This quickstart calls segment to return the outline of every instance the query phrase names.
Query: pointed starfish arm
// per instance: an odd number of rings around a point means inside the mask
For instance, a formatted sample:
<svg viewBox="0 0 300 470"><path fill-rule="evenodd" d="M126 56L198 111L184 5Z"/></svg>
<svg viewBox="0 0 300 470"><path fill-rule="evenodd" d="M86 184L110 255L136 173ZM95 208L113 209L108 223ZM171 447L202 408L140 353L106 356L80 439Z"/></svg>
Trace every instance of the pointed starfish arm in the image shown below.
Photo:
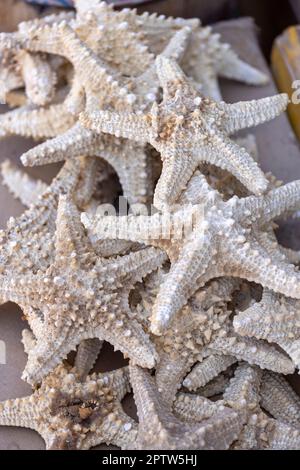
<svg viewBox="0 0 300 470"><path fill-rule="evenodd" d="M51 67L47 59L43 58L40 54L31 54L25 51L22 51L21 58L22 73L24 81L27 96L29 101L39 106L44 106L52 100L54 93L54 89L57 79L55 72Z"/></svg>
<svg viewBox="0 0 300 470"><path fill-rule="evenodd" d="M9 160L5 160L1 166L1 171L3 182L16 199L20 200L22 204L28 207L36 202L39 196L40 196L47 190L48 186L47 184L40 180L33 179L23 171L18 168L19 167L13 165Z"/></svg>
<svg viewBox="0 0 300 470"><path fill-rule="evenodd" d="M245 83L252 85L266 85L269 81L269 77L264 73L240 59L237 55L231 48L226 48L227 44L223 44L222 57L221 63L219 68L219 72L220 76L230 79L238 80Z"/></svg>
<svg viewBox="0 0 300 470"><path fill-rule="evenodd" d="M237 216L242 222L250 219L252 222L260 224L262 226L267 224L276 218L289 212L293 212L300 209L300 179L286 184L283 186L274 189L264 196L258 197L249 196L249 197L239 200Z"/></svg>
<svg viewBox="0 0 300 470"><path fill-rule="evenodd" d="M151 129L144 116L132 113L119 113L102 110L104 111L85 112L81 113L79 117L82 125L87 128L95 132L100 133L102 132L114 135L117 137L123 137L143 143L149 142L151 138Z"/></svg>
<svg viewBox="0 0 300 470"><path fill-rule="evenodd" d="M249 154L245 148L241 147L221 133L217 133L212 137L213 147L206 155L201 156L201 151L199 159L203 159L207 162L226 170L236 177L248 190L258 195L264 193L268 186L268 181L259 166Z"/></svg>
<svg viewBox="0 0 300 470"><path fill-rule="evenodd" d="M274 347L258 340L246 338L241 338L237 336L230 336L232 337L217 338L208 346L212 352L234 356L239 360L247 361L248 363L257 365L263 369L267 369L284 374L289 374L293 373L294 369L293 363L285 354Z"/></svg>
<svg viewBox="0 0 300 470"><path fill-rule="evenodd" d="M218 355L210 355L201 362L197 363L190 373L187 376L183 382L183 385L187 388L192 391L204 386L209 382L220 374L237 361L237 360L234 356Z"/></svg>
<svg viewBox="0 0 300 470"><path fill-rule="evenodd" d="M161 54L161 56L172 59L179 62L182 58L185 52L189 42L191 36L192 30L189 26L185 26L174 34L165 48Z"/></svg>
<svg viewBox="0 0 300 470"><path fill-rule="evenodd" d="M249 242L236 247L235 253L228 253L227 259L228 261L228 275L233 275L237 277L244 278L251 282L261 283L263 286L285 295L289 297L300 298L300 275L296 270L294 266L280 260L272 258L266 250L258 243L253 238Z"/></svg>
<svg viewBox="0 0 300 470"><path fill-rule="evenodd" d="M59 135L40 144L34 147L22 155L21 158L22 163L26 166L31 166L40 165L67 160L82 155L93 156L99 148L103 139L101 135L96 134L89 130L84 128L80 123L77 123L64 133L59 133Z"/></svg>
<svg viewBox="0 0 300 470"><path fill-rule="evenodd" d="M258 125L273 119L284 111L288 105L289 99L287 94L280 94L265 98L257 100L234 103L235 104L219 103L219 108L225 112L225 116L223 117L222 126L227 134L232 134L242 129Z"/></svg>
<svg viewBox="0 0 300 470"><path fill-rule="evenodd" d="M300 418L300 398L292 388L285 378L269 371L264 371L261 389L261 406L275 418L281 421L296 427L299 426Z"/></svg>
<svg viewBox="0 0 300 470"><path fill-rule="evenodd" d="M245 363L241 363L237 368L234 376L231 380L223 395L224 403L236 409L242 409L246 407L253 410L259 404L260 396L260 388L262 372L258 367Z"/></svg>
<svg viewBox="0 0 300 470"><path fill-rule="evenodd" d="M183 357L178 356L174 357L167 353L160 354L160 359L156 369L156 374L155 376L158 389L162 397L170 407L175 398L177 391L181 386L183 378L189 370L192 364L186 357L182 356Z"/></svg>
<svg viewBox="0 0 300 470"><path fill-rule="evenodd" d="M214 415L222 413L225 409L224 405L217 402L213 402L204 397L199 395L180 392L177 396L173 406L174 412L176 416L183 421L192 422L200 422L210 418Z"/></svg>
<svg viewBox="0 0 300 470"><path fill-rule="evenodd" d="M37 429L37 422L39 418L39 413L31 397L27 397L23 398L18 398L1 402L0 403L0 425L13 426L26 427L24 428Z"/></svg>
<svg viewBox="0 0 300 470"><path fill-rule="evenodd" d="M89 339L85 340L79 344L77 352L75 359L74 366L81 378L85 379L93 367L97 359L102 347L103 342L96 338L93 339Z"/></svg>
<svg viewBox="0 0 300 470"><path fill-rule="evenodd" d="M172 265L169 273L159 290L153 309L151 319L151 330L154 334L161 335L170 323L175 314L186 304L188 299L196 290L204 285L207 281L215 276L214 265L211 263L213 255L214 247L213 239L204 233L195 240L191 241L184 246L177 261Z"/></svg>
<svg viewBox="0 0 300 470"><path fill-rule="evenodd" d="M169 57L163 55L159 55L156 59L156 66L157 74L160 84L164 91L164 93L168 95L168 91L172 84L186 83L187 85L189 84L188 80L186 76L179 65L178 65L176 61Z"/></svg>

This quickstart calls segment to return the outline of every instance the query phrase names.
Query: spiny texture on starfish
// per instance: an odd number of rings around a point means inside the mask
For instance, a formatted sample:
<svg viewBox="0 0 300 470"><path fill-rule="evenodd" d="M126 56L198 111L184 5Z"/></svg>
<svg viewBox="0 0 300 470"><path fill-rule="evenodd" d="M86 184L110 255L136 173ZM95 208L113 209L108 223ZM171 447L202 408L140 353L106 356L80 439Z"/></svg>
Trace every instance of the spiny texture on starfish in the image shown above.
<svg viewBox="0 0 300 470"><path fill-rule="evenodd" d="M138 412L139 422L137 438L134 448L142 449L226 449L236 438L242 425L239 415L231 410L225 409L220 409L219 412L197 424L188 424L181 421L171 412L165 403L156 387L154 379L149 372L137 366L130 366L130 377Z"/></svg>
<svg viewBox="0 0 300 470"><path fill-rule="evenodd" d="M281 347L292 359L296 367L300 368L300 301L278 294L267 289L264 289L262 298L260 302L254 304L244 311L235 316L233 322L235 330L242 336L253 337L260 339L264 339Z"/></svg>
<svg viewBox="0 0 300 470"><path fill-rule="evenodd" d="M270 403L269 408L271 412L272 404L272 398L263 394L270 393L270 389L263 386L264 379L269 373L263 374L258 368L241 363L236 370L234 377L231 380L223 395L223 402L237 411L243 414L246 422L237 442L233 445L235 449L263 449L267 448L272 449L295 449L299 448L300 442L300 431L291 422L281 421L281 417L278 413L274 413L274 419L267 416L260 407L260 403ZM293 402L291 399L282 403L281 411L282 413L285 406L287 415L291 413L289 408ZM275 384L275 390L279 386Z"/></svg>
<svg viewBox="0 0 300 470"><path fill-rule="evenodd" d="M262 123L273 118L285 110L289 98L284 94L251 102L243 102L232 104L218 103L198 95L198 91L193 87L176 62L159 55L156 60L158 77L164 92L164 99L160 105L154 104L149 114L141 115L134 113L120 113L103 110L92 112L88 110L81 114L80 119L83 125L97 132L104 132L142 142L149 142L160 152L163 163L162 173L155 191L154 204L160 208L175 201L201 162L205 162L213 164L229 171L249 189L256 194L262 194L267 188L267 180L262 172L246 151L229 139L228 135L244 128Z"/></svg>
<svg viewBox="0 0 300 470"><path fill-rule="evenodd" d="M84 380L80 379L76 368L72 369L68 364L57 366L55 370L44 379L41 385L31 396L9 400L0 403L0 425L19 426L34 429L43 437L47 449L57 450L88 449L102 443L113 444L125 449L136 437L136 424L122 409L121 400L130 390L128 371L126 367L109 373L88 375Z"/></svg>
<svg viewBox="0 0 300 470"><path fill-rule="evenodd" d="M207 184L205 177L197 173L191 180L183 197L178 202L185 205L172 212L158 213L152 216L102 217L91 217L87 214L81 215L85 226L102 239L107 238L129 240L158 246L166 251L171 261L171 268L160 287L153 309L151 330L156 334L161 334L176 313L184 306L191 295L213 277L232 276L255 282L288 296L300 298L300 276L295 267L287 262L279 248L272 247L272 254L263 237L259 236L265 226L283 213L296 210L300 203L300 183L296 181L270 191L266 196L251 196L241 199L234 197L227 201L222 200L221 195Z"/></svg>
<svg viewBox="0 0 300 470"><path fill-rule="evenodd" d="M78 5L79 12L94 12L103 24L110 23L117 25L128 25L130 29L138 33L150 50L157 55L161 52L164 45L176 31L184 27L189 27L192 31L191 39L182 63L185 71L201 84L202 93L215 99L220 99L220 91L218 85L217 77L221 76L232 79L239 80L252 85L261 85L268 82L268 76L241 60L227 43L221 43L219 34L213 34L211 27L201 27L198 18L189 19L166 17L164 15L150 14L146 12L138 16L135 10L124 9L120 11L115 11L103 1L82 8Z"/></svg>
<svg viewBox="0 0 300 470"><path fill-rule="evenodd" d="M216 377L222 372L229 368L233 364L237 362L237 360L234 356L218 355L214 354L207 357L201 362L198 363L187 376L183 382L183 386L190 390L195 390L201 387L203 387Z"/></svg>
<svg viewBox="0 0 300 470"><path fill-rule="evenodd" d="M30 383L37 383L50 371L73 349L84 339L94 338L105 339L126 354L135 362L145 367L154 367L156 354L153 346L143 328L133 317L128 305L128 298L130 291L142 278L160 265L165 260L165 256L160 250L149 248L120 257L107 259L98 257L82 227L79 213L73 204L65 197L61 197L57 216L54 259L47 270L18 278L11 274L4 278L0 294L24 307L29 306L42 311L43 317L44 335L38 337L36 346L30 353L24 376Z"/></svg>

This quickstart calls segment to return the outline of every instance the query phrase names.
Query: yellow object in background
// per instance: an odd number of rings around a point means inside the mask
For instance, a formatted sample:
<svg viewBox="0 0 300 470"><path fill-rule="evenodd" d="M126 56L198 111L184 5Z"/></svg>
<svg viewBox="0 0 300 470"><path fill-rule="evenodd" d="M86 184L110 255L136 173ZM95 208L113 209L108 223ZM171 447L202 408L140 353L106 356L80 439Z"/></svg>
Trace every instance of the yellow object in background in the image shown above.
<svg viewBox="0 0 300 470"><path fill-rule="evenodd" d="M300 26L296 26L291 26L280 35L274 42L271 57L271 62L272 68L277 85L280 92L284 92L288 94L291 100L291 102L288 107L288 113L295 132L300 141Z"/></svg>

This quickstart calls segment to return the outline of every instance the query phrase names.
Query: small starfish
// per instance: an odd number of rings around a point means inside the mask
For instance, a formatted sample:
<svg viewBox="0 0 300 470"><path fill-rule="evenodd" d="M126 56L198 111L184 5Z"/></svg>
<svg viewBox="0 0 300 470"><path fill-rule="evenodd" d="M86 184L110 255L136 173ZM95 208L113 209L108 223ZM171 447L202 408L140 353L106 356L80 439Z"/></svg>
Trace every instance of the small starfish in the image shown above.
<svg viewBox="0 0 300 470"><path fill-rule="evenodd" d="M83 380L77 370L66 363L56 367L56 369L44 379L41 385L31 396L9 400L0 403L0 424L2 425L26 427L35 430L43 437L47 449L54 450L88 449L102 443L113 444L125 449L136 437L136 423L123 412L121 401L130 390L128 372L127 368L120 369L107 373L87 375Z"/></svg>
<svg viewBox="0 0 300 470"><path fill-rule="evenodd" d="M253 337L260 339L265 339L271 343L275 343L281 347L292 359L296 367L300 368L300 301L277 294L267 289L264 289L262 299L259 303L256 303L244 311L235 316L233 324L236 331L242 336Z"/></svg>
<svg viewBox="0 0 300 470"><path fill-rule="evenodd" d="M55 258L47 270L17 278L12 274L5 277L1 286L2 295L24 307L32 307L41 311L44 318L44 335L38 337L36 346L30 353L24 376L31 383L37 383L60 362L60 360L85 339L94 338L105 339L130 357L134 361L145 367L153 367L156 359L154 348L142 327L133 317L128 305L129 291L147 274L158 267L165 259L165 255L159 250L151 248L138 251L122 257L108 259L98 258L80 222L80 214L73 204L64 197L60 197L56 227Z"/></svg>
<svg viewBox="0 0 300 470"><path fill-rule="evenodd" d="M139 420L137 439L133 448L140 449L182 449L226 449L237 437L242 424L239 415L231 410L225 409L221 409L211 417L196 424L192 423L188 424L181 421L171 412L165 403L155 385L154 379L149 372L137 366L130 366L130 378L133 389Z"/></svg>
<svg viewBox="0 0 300 470"><path fill-rule="evenodd" d="M251 102L242 102L234 104L218 103L198 95L198 91L193 87L176 62L159 55L156 60L158 78L164 92L164 99L160 105L154 104L149 114L143 115L102 110L91 112L87 110L80 115L80 122L86 127L98 132L103 132L130 139L143 143L148 142L161 153L163 164L162 174L156 188L154 202L156 207L161 208L175 201L201 162L207 162L227 170L243 183L248 189L256 194L262 194L267 188L267 181L257 164L244 149L235 144L228 136L237 130L262 123L273 118L285 110L289 98L284 94Z"/></svg>
<svg viewBox="0 0 300 470"><path fill-rule="evenodd" d="M234 197L227 201L223 201L220 194L209 186L204 176L197 173L191 180L185 193L178 202L180 208L173 212L144 216L112 217L91 217L87 214L82 214L82 221L89 230L100 238L123 239L158 246L166 251L171 262L171 269L161 286L153 308L151 329L153 333L160 334L166 329L172 318L187 302L191 295L212 278L230 276L247 279L291 297L300 298L300 277L294 266L289 264L279 248L266 246L264 237L260 237L261 229L283 213L296 210L300 202L300 183L296 181L270 191L266 196L251 196L241 199Z"/></svg>

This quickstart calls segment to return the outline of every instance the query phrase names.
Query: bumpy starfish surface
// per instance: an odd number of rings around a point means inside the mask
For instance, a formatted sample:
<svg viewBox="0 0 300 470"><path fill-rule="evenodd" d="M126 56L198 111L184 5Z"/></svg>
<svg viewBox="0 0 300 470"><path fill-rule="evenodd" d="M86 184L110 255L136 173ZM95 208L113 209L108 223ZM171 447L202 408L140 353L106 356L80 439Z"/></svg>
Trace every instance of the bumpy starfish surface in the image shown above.
<svg viewBox="0 0 300 470"><path fill-rule="evenodd" d="M266 196L251 196L241 199L234 197L227 201L222 200L221 195L209 186L204 176L197 173L191 180L185 194L179 201L179 210L148 216L108 217L91 217L87 214L81 215L85 226L101 238L116 238L140 242L160 247L166 251L171 261L171 268L160 288L153 309L151 331L159 335L168 325L172 317L184 306L191 295L212 278L224 276L233 276L260 283L264 286L291 297L300 298L300 276L295 267L287 262L279 248L272 247L272 253L266 244L266 240L260 236L264 226L285 212L296 210L300 202L300 183L296 181L270 191Z"/></svg>
<svg viewBox="0 0 300 470"><path fill-rule="evenodd" d="M272 119L286 108L288 101L287 95L277 95L273 97L251 102L242 102L234 104L218 103L199 95L198 91L194 88L176 62L159 55L156 60L158 77L164 92L164 99L160 105L154 104L149 114L143 115L100 110L93 112L87 111L81 114L80 120L83 125L97 132L104 132L142 142L149 142L160 152L163 164L162 173L155 191L154 203L156 207L161 208L174 202L189 180L201 162L207 162L225 169L234 175L250 190L257 194L263 193L267 188L268 183L262 172L246 151L229 139L228 135L233 133L240 129L259 124Z"/></svg>
<svg viewBox="0 0 300 470"><path fill-rule="evenodd" d="M19 426L34 429L43 437L47 449L55 450L88 449L102 443L112 444L125 448L135 440L137 424L122 410L121 401L130 390L129 377L127 368L120 369L107 373L89 375L82 379L82 369L77 366L73 368L66 363L56 367L56 369L43 380L41 385L31 396L9 400L0 403L0 425ZM87 368L85 363L83 370Z"/></svg>
<svg viewBox="0 0 300 470"><path fill-rule="evenodd" d="M230 357L230 361L222 370L226 369L239 358L262 367L286 374L294 371L292 362L283 354L261 341L245 340L232 332L231 310L226 306L230 302L233 291L239 287L239 283L233 279L223 279L214 281L203 289L198 291L189 301L186 307L175 317L163 336L152 338L160 358L156 371L155 377L157 385L163 399L170 405L175 397L176 392L180 387L185 376L195 362L200 361L211 353L219 354L221 363L223 354L226 362ZM154 285L150 285L150 293L147 293L149 280L146 285L146 297L144 301L144 292L140 292L145 311L150 315L152 307L158 288L162 281L162 277L154 273L150 275L152 282L154 276ZM210 369L211 377L199 386L203 386L220 372Z"/></svg>
<svg viewBox="0 0 300 470"><path fill-rule="evenodd" d="M87 6L82 7L78 2L75 7L81 15L93 12L103 24L110 23L117 25L123 25L140 34L142 39L151 51L157 55L161 52L164 45L177 30L184 27L190 27L192 31L191 40L183 60L183 69L202 85L202 91L205 96L210 96L215 99L220 99L220 92L217 79L218 76L239 80L249 84L258 85L265 84L269 78L263 73L239 59L235 53L229 45L221 42L219 34L213 34L210 27L201 27L198 18L188 19L159 16L155 13L150 15L146 12L138 16L135 10L124 9L120 11L114 11L111 6L103 2L92 3Z"/></svg>
<svg viewBox="0 0 300 470"><path fill-rule="evenodd" d="M243 312L235 316L233 324L236 331L242 336L253 337L266 340L271 343L275 343L281 347L292 359L296 367L300 368L300 301L280 295L266 289L264 289L262 299L259 303L256 303Z"/></svg>
<svg viewBox="0 0 300 470"><path fill-rule="evenodd" d="M170 410L162 398L155 384L154 379L149 372L137 366L130 366L130 378L133 389L139 420L137 439L133 448L142 449L226 449L236 439L241 428L242 422L239 414L224 408L219 408L218 412L199 423L195 423L187 424L177 418Z"/></svg>
<svg viewBox="0 0 300 470"><path fill-rule="evenodd" d="M294 414L292 419L287 418L286 420L274 419L267 416L260 407L261 396L263 393L262 403L273 402L273 397L265 396L266 392L270 394L270 389L264 388L263 384L262 373L258 368L242 363L237 369L234 376L231 380L223 395L223 402L227 405L240 412L244 415L246 423L242 432L239 437L238 441L234 444L234 448L241 449L262 448L279 449L295 449L299 448L300 442L300 432L294 425ZM286 409L287 416L293 414L289 407L294 405L294 393L291 398L280 404L281 412ZM275 394L278 393L278 386L274 380L274 386ZM274 418L280 418L279 413L274 412ZM271 411L272 406L268 406L268 411ZM289 388L288 384L285 381L285 386Z"/></svg>
<svg viewBox="0 0 300 470"><path fill-rule="evenodd" d="M145 367L153 367L156 359L155 350L143 328L132 316L128 306L128 296L135 283L160 265L165 259L165 255L158 249L144 249L122 257L109 259L98 258L80 222L80 215L74 205L64 197L61 197L57 216L54 260L47 270L16 279L13 275L6 276L1 288L1 295L25 307L29 306L40 310L43 314L44 335L38 337L36 346L30 353L24 376L30 383L37 383L50 371L73 349L84 339L93 338L105 339L126 354L134 361Z"/></svg>

